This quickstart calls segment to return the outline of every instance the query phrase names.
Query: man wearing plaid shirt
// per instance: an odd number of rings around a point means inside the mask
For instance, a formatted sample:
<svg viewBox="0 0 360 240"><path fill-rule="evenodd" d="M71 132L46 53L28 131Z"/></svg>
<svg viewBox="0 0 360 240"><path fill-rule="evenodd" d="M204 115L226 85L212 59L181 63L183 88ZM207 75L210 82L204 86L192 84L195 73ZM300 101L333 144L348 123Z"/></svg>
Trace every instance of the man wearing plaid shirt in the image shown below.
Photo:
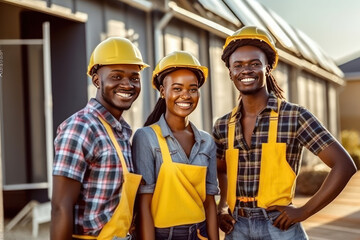
<svg viewBox="0 0 360 240"><path fill-rule="evenodd" d="M97 45L90 59L88 73L97 89L96 98L92 98L85 107L67 119L58 128L57 135L54 142L55 148L55 155L53 167L53 186L52 207L51 240L80 239L96 239L103 227L111 218L121 198L120 194L123 184L123 168L116 150L99 118L105 120L110 126L120 147L129 171L133 172L133 166L131 156L130 138L132 133L131 129L122 116L123 111L129 109L138 96L141 88L140 77L140 71L147 66L142 60L139 50L129 40L122 38L110 38Z"/></svg>
<svg viewBox="0 0 360 240"><path fill-rule="evenodd" d="M222 58L229 70L230 77L241 96L240 104L233 111L218 119L213 127L213 135L217 144L218 174L219 184L221 191L221 198L218 208L219 227L226 233L226 239L304 239L308 238L300 223L330 203L342 190L352 175L356 172L356 168L351 158L345 150L319 121L309 111L302 107L284 100L281 89L270 72L276 67L278 57L274 42L269 33L256 27L244 27L227 38L224 48ZM331 171L320 189L304 206L296 207L291 204L294 193L296 176L299 172L303 147L308 149L330 167Z"/></svg>

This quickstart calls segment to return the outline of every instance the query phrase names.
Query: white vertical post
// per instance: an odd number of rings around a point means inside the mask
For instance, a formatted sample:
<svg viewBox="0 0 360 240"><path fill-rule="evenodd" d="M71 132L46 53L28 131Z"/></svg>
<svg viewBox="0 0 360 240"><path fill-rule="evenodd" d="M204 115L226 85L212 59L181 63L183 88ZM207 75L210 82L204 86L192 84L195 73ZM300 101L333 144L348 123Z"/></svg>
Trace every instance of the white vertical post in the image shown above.
<svg viewBox="0 0 360 240"><path fill-rule="evenodd" d="M0 98L0 240L4 239L4 226L3 199L3 182L2 159L3 154L2 150L3 142L2 144L3 138L2 132L3 125L2 121L3 123L2 99L3 87L2 89L3 73L3 58L4 58L2 50L0 49Z"/></svg>
<svg viewBox="0 0 360 240"><path fill-rule="evenodd" d="M43 60L44 70L44 105L45 119L46 141L46 150L47 166L48 188L48 196L51 200L52 192L52 178L53 152L53 105L52 90L51 67L50 42L50 22L43 22L43 56L44 62Z"/></svg>

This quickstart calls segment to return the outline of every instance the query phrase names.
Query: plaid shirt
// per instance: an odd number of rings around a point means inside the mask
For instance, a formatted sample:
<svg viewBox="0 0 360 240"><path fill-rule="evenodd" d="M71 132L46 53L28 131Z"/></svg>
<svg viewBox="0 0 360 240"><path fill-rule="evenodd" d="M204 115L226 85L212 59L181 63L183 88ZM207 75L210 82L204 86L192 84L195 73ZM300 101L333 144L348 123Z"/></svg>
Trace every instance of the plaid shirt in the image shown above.
<svg viewBox="0 0 360 240"><path fill-rule="evenodd" d="M101 116L110 124L118 141L130 172L134 171L131 158L131 148L129 140L132 133L130 127L122 117L119 121L109 112L95 99L91 99L85 108L79 111L67 119L59 126L54 144L55 144L55 155L53 167L53 174L70 178L82 183L80 195L74 209L74 234L98 235L103 226L108 222L118 204L123 176L121 163L106 131L103 125L97 117Z"/></svg>
<svg viewBox="0 0 360 240"><path fill-rule="evenodd" d="M317 119L317 118L304 108L298 105L283 101L280 107L277 142L286 143L286 158L289 164L296 174L298 174L301 163L302 150L304 146L316 155L336 140L328 131ZM241 122L241 111L242 101L236 115L236 122L234 148L239 149L239 157L237 185L237 196L256 197L258 191L261 157L262 143L268 143L269 118L271 110L278 112L277 99L273 94L270 94L267 105L264 109L257 117L251 140L251 147L247 146L243 133ZM213 134L217 147L217 158L220 160L225 160L225 152L228 147L227 137L228 129L228 124L231 112L218 119L215 123L213 130Z"/></svg>

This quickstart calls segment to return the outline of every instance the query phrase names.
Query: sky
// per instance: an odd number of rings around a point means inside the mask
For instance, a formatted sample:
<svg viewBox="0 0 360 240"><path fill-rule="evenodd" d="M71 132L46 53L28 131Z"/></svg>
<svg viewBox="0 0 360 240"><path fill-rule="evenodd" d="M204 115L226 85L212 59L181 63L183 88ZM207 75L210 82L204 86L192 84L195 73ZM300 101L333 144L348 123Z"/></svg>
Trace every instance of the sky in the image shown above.
<svg viewBox="0 0 360 240"><path fill-rule="evenodd" d="M334 59L337 64L353 59L360 56L360 0L256 0L265 6L273 10L295 28L299 29L305 33L315 41L328 55Z"/></svg>

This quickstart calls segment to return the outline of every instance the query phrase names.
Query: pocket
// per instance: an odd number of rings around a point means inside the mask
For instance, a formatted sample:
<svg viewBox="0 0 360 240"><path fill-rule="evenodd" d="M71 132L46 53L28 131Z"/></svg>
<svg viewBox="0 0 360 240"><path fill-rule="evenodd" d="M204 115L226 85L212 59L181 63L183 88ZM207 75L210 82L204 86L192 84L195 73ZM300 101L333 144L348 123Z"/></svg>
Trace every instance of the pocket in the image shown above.
<svg viewBox="0 0 360 240"><path fill-rule="evenodd" d="M286 230L284 231L276 227L271 224L268 224L268 231L272 239L290 239L303 240L307 240L308 238L306 233L301 224L300 222L296 223Z"/></svg>
<svg viewBox="0 0 360 240"><path fill-rule="evenodd" d="M274 221L278 218L281 213L282 212L277 211L273 211L271 212L267 212L268 217L271 224L273 224Z"/></svg>
<svg viewBox="0 0 360 240"><path fill-rule="evenodd" d="M197 156L197 159L193 162L197 165L203 166L207 166L208 168L210 160L210 156L207 153L203 152L199 152Z"/></svg>
<svg viewBox="0 0 360 240"><path fill-rule="evenodd" d="M264 208L274 205L281 205L285 206L291 203L292 199L294 195L294 190L296 175L288 163L286 159L286 143L262 143L262 150L261 163L260 174L258 196L258 206Z"/></svg>

